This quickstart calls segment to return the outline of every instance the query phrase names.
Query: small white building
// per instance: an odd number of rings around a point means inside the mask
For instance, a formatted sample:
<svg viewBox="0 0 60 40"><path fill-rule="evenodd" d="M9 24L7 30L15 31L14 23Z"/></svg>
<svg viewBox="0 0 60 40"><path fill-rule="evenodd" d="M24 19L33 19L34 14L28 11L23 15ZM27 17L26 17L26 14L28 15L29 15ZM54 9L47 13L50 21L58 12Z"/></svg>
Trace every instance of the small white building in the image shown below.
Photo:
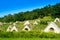
<svg viewBox="0 0 60 40"><path fill-rule="evenodd" d="M23 24L26 25L30 25L30 23L31 22L27 21Z"/></svg>
<svg viewBox="0 0 60 40"><path fill-rule="evenodd" d="M36 21L35 20L34 25L37 25L39 23Z"/></svg>
<svg viewBox="0 0 60 40"><path fill-rule="evenodd" d="M14 23L19 23L21 21L17 21Z"/></svg>
<svg viewBox="0 0 60 40"><path fill-rule="evenodd" d="M44 32L49 32L60 33L59 27L53 22L52 22L49 24L48 25L44 30Z"/></svg>
<svg viewBox="0 0 60 40"><path fill-rule="evenodd" d="M1 23L0 21L0 25L3 25L2 21Z"/></svg>
<svg viewBox="0 0 60 40"><path fill-rule="evenodd" d="M8 23L11 25L12 23L13 22Z"/></svg>
<svg viewBox="0 0 60 40"><path fill-rule="evenodd" d="M40 22L40 20L37 20L37 22Z"/></svg>
<svg viewBox="0 0 60 40"><path fill-rule="evenodd" d="M13 26L11 30L11 32L14 31L18 32L18 28L17 30L16 26Z"/></svg>
<svg viewBox="0 0 60 40"><path fill-rule="evenodd" d="M7 32L10 32L12 28L12 25L9 25L8 29L7 27Z"/></svg>
<svg viewBox="0 0 60 40"><path fill-rule="evenodd" d="M16 24L17 23L13 23L14 27Z"/></svg>
<svg viewBox="0 0 60 40"><path fill-rule="evenodd" d="M59 18L57 18L53 21L56 22L60 22Z"/></svg>
<svg viewBox="0 0 60 40"><path fill-rule="evenodd" d="M30 31L31 30L29 26L27 25L22 29L25 31Z"/></svg>
<svg viewBox="0 0 60 40"><path fill-rule="evenodd" d="M7 24L5 22L2 24Z"/></svg>

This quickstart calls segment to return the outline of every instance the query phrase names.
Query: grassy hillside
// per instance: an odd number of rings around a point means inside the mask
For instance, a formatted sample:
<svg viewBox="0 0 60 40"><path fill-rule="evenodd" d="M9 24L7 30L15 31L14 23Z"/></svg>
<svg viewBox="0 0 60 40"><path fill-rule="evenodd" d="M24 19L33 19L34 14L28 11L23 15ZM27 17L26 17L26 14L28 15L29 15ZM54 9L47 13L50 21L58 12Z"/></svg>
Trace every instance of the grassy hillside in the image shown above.
<svg viewBox="0 0 60 40"><path fill-rule="evenodd" d="M50 22L55 20L56 19L49 17L51 16L47 16L43 18L39 18L34 20L28 20L30 23L30 26L31 30L44 30L48 24ZM16 21L18 22L11 22L11 26L12 25L14 24L12 23L16 23L16 26L19 32L20 31L24 28L24 25L25 21ZM2 24L4 25L0 26L1 28L0 29L4 31L6 31L10 24L10 23L5 23L7 24ZM34 25L34 22L39 20L40 22L36 25ZM60 22L55 23L60 27ZM45 23L46 22L48 23ZM27 21L27 20L26 20L26 21Z"/></svg>

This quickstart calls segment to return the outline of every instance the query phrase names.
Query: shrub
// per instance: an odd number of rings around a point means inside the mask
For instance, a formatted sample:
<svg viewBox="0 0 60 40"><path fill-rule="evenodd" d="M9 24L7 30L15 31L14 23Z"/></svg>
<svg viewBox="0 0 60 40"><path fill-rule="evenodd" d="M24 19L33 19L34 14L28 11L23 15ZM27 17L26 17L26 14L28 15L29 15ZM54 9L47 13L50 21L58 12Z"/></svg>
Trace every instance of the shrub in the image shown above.
<svg viewBox="0 0 60 40"><path fill-rule="evenodd" d="M47 21L45 21L41 20L40 24L46 24L47 25L48 24Z"/></svg>
<svg viewBox="0 0 60 40"><path fill-rule="evenodd" d="M60 37L60 34L51 33L47 33L39 31L21 31L19 32L0 32L0 38L19 38L17 37L22 38L36 38L34 37L43 38L56 38Z"/></svg>

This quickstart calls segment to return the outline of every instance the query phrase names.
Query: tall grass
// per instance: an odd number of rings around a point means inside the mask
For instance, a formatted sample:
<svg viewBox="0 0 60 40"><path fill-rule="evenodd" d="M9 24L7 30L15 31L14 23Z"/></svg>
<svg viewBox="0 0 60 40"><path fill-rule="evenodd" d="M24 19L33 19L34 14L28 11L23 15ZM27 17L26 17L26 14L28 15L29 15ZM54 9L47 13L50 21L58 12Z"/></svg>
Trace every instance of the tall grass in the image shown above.
<svg viewBox="0 0 60 40"><path fill-rule="evenodd" d="M51 33L47 33L39 31L26 31L14 32L2 32L1 30L0 34L0 38L59 38L60 36L60 34Z"/></svg>
<svg viewBox="0 0 60 40"><path fill-rule="evenodd" d="M51 39L53 38L0 38L0 40L60 40L60 38L56 39L56 38Z"/></svg>

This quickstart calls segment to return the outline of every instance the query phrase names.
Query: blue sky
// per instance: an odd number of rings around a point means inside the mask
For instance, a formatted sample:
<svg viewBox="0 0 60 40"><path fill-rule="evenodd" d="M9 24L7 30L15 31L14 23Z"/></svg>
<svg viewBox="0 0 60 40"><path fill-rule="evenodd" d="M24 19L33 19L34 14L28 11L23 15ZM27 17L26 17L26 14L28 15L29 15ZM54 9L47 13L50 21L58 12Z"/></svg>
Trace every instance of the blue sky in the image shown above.
<svg viewBox="0 0 60 40"><path fill-rule="evenodd" d="M53 5L57 3L60 3L60 0L0 0L0 17L2 17L6 15L11 14L17 13L23 11L29 11L34 9L43 7L49 4Z"/></svg>

